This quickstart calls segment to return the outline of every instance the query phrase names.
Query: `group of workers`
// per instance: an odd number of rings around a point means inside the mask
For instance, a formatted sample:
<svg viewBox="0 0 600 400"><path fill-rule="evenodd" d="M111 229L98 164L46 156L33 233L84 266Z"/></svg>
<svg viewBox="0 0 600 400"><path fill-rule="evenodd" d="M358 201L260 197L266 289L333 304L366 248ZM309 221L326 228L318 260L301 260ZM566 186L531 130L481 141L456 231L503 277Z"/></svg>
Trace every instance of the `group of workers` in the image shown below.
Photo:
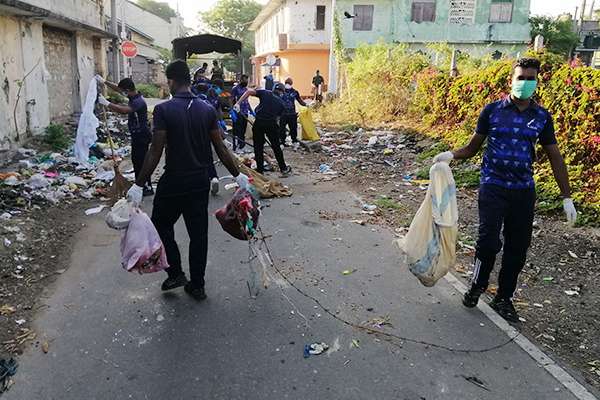
<svg viewBox="0 0 600 400"><path fill-rule="evenodd" d="M130 131L135 182L127 194L128 199L134 206L140 206L143 197L154 194L152 220L163 243L169 265L167 278L162 285L162 290L170 290L182 286L193 297L199 300L205 299L204 278L207 259L208 194L218 192L218 178L213 159L213 150L240 187L247 187L249 179L239 171L236 160L224 144L224 135L227 128L224 122L222 95L224 91L223 69L214 61L211 79L207 78L207 63L198 69L192 79L187 62L178 59L167 66L165 73L172 98L154 107L152 134L148 121L148 107L142 95L136 90L134 82L129 78L122 79L117 85L97 75L95 80L128 97L127 105L111 103L100 94L97 102L115 112L128 115L128 127ZM271 90L248 88L248 76L243 74L232 92L233 150L238 153L247 147L245 136L250 113L254 115L252 143L258 173L265 173L264 148L267 139L272 149L283 177L289 176L292 170L285 162L282 149L286 142L286 126L290 128L290 135L294 146L298 145L296 103L307 106L293 86L292 78L286 79L285 84L276 83ZM182 270L180 253L174 236L174 225L182 215L190 238L189 253L190 281ZM166 155L164 170L154 193L151 177L165 150ZM258 97L259 103L253 112L248 100L250 96Z"/></svg>
<svg viewBox="0 0 600 400"><path fill-rule="evenodd" d="M205 299L204 274L207 256L208 192L214 168L211 144L219 158L241 187L248 185L248 177L239 172L236 162L224 144L218 106L212 106L210 90L219 91L219 75L213 81L213 87L206 89L202 81L203 73L197 75L192 86L189 68L184 61L178 59L165 68L172 99L155 106L153 118L154 133L150 135L147 122L147 106L131 80L126 78L117 85L106 82L109 87L128 94L128 106L111 104L100 95L99 102L115 111L129 114L129 127L132 137L132 155L136 177L135 185L129 190L128 199L139 206L143 196L152 193L150 178L166 148L165 171L157 185L152 218L165 247L170 268L161 289L168 290L181 286L196 299ZM552 117L549 112L532 99L536 89L540 65L538 60L526 58L516 61L512 71L510 95L487 106L481 112L475 132L469 144L463 148L438 154L432 162L449 162L454 159L466 159L475 156L487 139L487 144L483 158L479 196L479 237L477 241L472 285L463 298L464 307L475 307L481 295L486 291L497 254L503 249L498 289L495 297L490 304L502 317L511 322L518 322L519 318L512 301L520 273L524 266L531 239L536 195L533 174L536 144L540 143L550 162L563 199L563 206L568 222L574 223L578 215L571 198L567 169L557 145ZM234 149L244 149L248 116L252 111L247 98L254 96L259 99L253 124L253 142L257 172L264 173L263 152L266 138L270 143L281 172L286 176L292 169L285 162L282 148L285 143L285 125L290 128L292 143L298 144L295 102L305 105L290 77L283 83L274 83L272 90L248 88L248 77L244 75L233 89L234 104L232 108L238 117L234 123ZM190 237L190 282L181 268L181 258L174 236L174 224L182 214Z"/></svg>

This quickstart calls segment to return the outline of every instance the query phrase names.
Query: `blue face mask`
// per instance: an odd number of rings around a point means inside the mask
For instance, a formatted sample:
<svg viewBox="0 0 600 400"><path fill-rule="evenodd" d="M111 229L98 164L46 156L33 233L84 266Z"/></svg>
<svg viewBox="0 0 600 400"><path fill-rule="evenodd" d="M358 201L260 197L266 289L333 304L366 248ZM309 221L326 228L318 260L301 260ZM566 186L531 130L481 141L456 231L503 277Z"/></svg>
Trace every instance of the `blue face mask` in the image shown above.
<svg viewBox="0 0 600 400"><path fill-rule="evenodd" d="M537 87L537 80L520 80L514 79L512 83L512 90L511 92L514 97L521 100L526 100L532 97Z"/></svg>

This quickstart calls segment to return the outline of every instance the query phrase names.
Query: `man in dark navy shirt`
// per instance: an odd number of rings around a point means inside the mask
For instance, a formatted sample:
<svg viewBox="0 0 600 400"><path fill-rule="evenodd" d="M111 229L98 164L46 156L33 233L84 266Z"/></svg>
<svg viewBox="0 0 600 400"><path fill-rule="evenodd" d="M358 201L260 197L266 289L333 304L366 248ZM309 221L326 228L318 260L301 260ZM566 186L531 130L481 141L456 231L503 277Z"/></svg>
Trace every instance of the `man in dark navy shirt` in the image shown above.
<svg viewBox="0 0 600 400"><path fill-rule="evenodd" d="M285 106L283 114L280 121L280 129L281 127L280 136L281 144L285 146L286 136L286 128L289 127L291 139L294 146L297 150L298 144L298 139L297 134L298 128L297 119L298 115L296 111L295 101L296 101L301 105L306 107L307 106L296 89L293 88L293 80L289 76L285 81L285 91L282 97Z"/></svg>
<svg viewBox="0 0 600 400"><path fill-rule="evenodd" d="M287 166L285 162L283 152L279 144L279 129L278 120L283 113L285 107L281 98L285 89L281 82L274 85L273 91L248 89L236 103L234 107L235 112L240 112L242 103L251 95L259 98L259 105L255 108L256 117L253 128L253 142L255 153L255 158L257 165L256 170L260 173L264 173L264 149L265 137L268 138L282 174L287 177L291 172L291 167Z"/></svg>
<svg viewBox="0 0 600 400"><path fill-rule="evenodd" d="M241 151L245 146L245 135L247 127L248 116L251 109L247 99L240 103L240 110L237 117L233 122L234 139L233 142L233 149L235 152L237 147ZM231 93L234 102L239 101L243 95L248 89L248 76L244 74L241 77L240 82L233 88Z"/></svg>
<svg viewBox="0 0 600 400"><path fill-rule="evenodd" d="M103 79L98 74L95 80L105 84L116 92L125 94L128 99L128 105L113 104L100 95L98 101L101 105L108 107L111 110L123 114L128 114L128 127L131 138L131 157L136 178L138 177L151 140L151 135L148 123L148 116L147 105L141 93L136 90L133 80L129 78L124 78L116 85ZM150 176L144 187L144 196L150 195L154 194Z"/></svg>
<svg viewBox="0 0 600 400"><path fill-rule="evenodd" d="M466 159L474 156L487 138L487 146L483 158L479 195L479 236L476 247L474 276L470 290L464 295L463 304L467 307L475 307L481 295L487 288L490 275L498 252L503 248L503 254L497 294L490 304L502 317L511 322L519 322L518 315L512 304L512 297L517 285L518 276L525 264L527 253L531 240L536 195L533 174L536 142L540 144L549 158L555 178L562 194L564 211L570 224L575 222L577 214L571 198L567 170L557 145L552 118L550 113L531 99L536 89L540 64L538 60L525 58L518 61L513 67L511 96L487 105L480 114L476 130L468 145L455 151L441 153L434 158L434 162L448 162L453 159ZM504 238L504 245L499 237L502 230Z"/></svg>
<svg viewBox="0 0 600 400"><path fill-rule="evenodd" d="M128 199L134 204L139 204L142 199L142 185L155 170L165 148L166 152L164 172L158 184L154 201L152 220L159 234L165 248L168 262L170 266L167 270L169 277L162 283L162 290L168 290L185 285L185 291L198 300L206 298L204 277L207 260L207 249L209 170L212 163L211 142L220 159L242 188L248 186L248 178L239 172L237 164L223 142L217 120L217 115L214 108L191 93L189 69L185 61L177 60L167 66L166 73L170 90L173 98L156 106L153 113L154 131L151 146L136 184L128 191ZM190 276L192 281L188 282L182 269L180 253L174 235L174 225L182 214L190 237L189 252Z"/></svg>

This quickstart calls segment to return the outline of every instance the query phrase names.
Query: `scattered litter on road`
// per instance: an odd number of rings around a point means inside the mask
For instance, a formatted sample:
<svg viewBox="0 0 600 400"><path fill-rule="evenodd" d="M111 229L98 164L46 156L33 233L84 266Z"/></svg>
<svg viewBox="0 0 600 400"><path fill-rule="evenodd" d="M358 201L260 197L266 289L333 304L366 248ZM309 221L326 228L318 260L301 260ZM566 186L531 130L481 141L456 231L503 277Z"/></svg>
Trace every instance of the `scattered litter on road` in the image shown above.
<svg viewBox="0 0 600 400"><path fill-rule="evenodd" d="M360 343L359 339L352 339L350 346L350 348L360 348Z"/></svg>
<svg viewBox="0 0 600 400"><path fill-rule="evenodd" d="M573 251L569 250L568 253L572 258L577 259L579 258Z"/></svg>
<svg viewBox="0 0 600 400"><path fill-rule="evenodd" d="M578 296L580 294L578 290L565 290L564 293L569 296Z"/></svg>
<svg viewBox="0 0 600 400"><path fill-rule="evenodd" d="M484 382L475 376L471 376L461 375L464 379L473 384L487 391L489 391L491 390L486 387Z"/></svg>
<svg viewBox="0 0 600 400"><path fill-rule="evenodd" d="M370 204L366 203L362 205L363 210L366 211L371 212L376 210L377 208L377 206L373 204Z"/></svg>
<svg viewBox="0 0 600 400"><path fill-rule="evenodd" d="M17 325L21 325L25 324L26 320L24 319L17 319L19 320L15 320L15 322Z"/></svg>
<svg viewBox="0 0 600 400"><path fill-rule="evenodd" d="M342 275L346 275L344 276L350 275L355 272L357 271L357 269L354 269L350 270L346 270L342 271Z"/></svg>
<svg viewBox="0 0 600 400"><path fill-rule="evenodd" d="M107 205L99 205L99 206L85 210L85 215L89 216L92 215L100 213L106 206Z"/></svg>
<svg viewBox="0 0 600 400"><path fill-rule="evenodd" d="M43 353L47 354L49 350L49 343L46 341L44 341L41 346L41 348L43 352Z"/></svg>
<svg viewBox="0 0 600 400"><path fill-rule="evenodd" d="M329 347L326 343L322 342L321 343L317 343L307 344L304 346L304 358L308 358L312 355L319 355L325 352L329 349Z"/></svg>
<svg viewBox="0 0 600 400"><path fill-rule="evenodd" d="M0 306L0 315L3 316L7 316L13 314L15 311L16 313L16 308L7 304L3 304L5 305Z"/></svg>

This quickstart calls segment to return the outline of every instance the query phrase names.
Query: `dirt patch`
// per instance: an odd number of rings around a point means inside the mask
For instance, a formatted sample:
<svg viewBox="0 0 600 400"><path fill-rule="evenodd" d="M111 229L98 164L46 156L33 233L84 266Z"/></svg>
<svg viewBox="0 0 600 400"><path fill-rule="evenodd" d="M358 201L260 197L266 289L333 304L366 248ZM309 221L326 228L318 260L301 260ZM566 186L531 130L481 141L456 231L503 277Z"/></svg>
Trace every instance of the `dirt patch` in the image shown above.
<svg viewBox="0 0 600 400"><path fill-rule="evenodd" d="M525 321L517 326L519 330L564 364L580 372L587 383L600 389L600 342L597 337L600 330L600 230L592 228L572 228L567 226L561 215L537 215L532 245L529 252L527 265L520 276L518 288L514 298L515 304ZM376 205L375 210L363 212L366 222L391 227L399 236L406 230L425 195L427 173L432 158L440 149L438 144L408 131L386 131L364 132L360 130L354 133L329 131L322 137L323 153L292 153L285 156L302 171L310 172L320 181L343 180L362 196L365 205ZM467 284L471 274L478 223L477 192L477 167L467 162L452 166L459 187L458 200L460 217L458 259L455 274ZM501 256L500 254L491 282L496 282ZM495 292L496 286L492 284L488 291L488 301Z"/></svg>
<svg viewBox="0 0 600 400"><path fill-rule="evenodd" d="M0 344L0 357L4 358L21 353L28 344L36 341L36 333L31 326L35 313L44 307L41 297L55 279L68 268L73 235L82 227L81 223L84 209L92 206L86 200L68 203L62 203L56 206L48 204L37 205L28 209L12 210L12 217L0 220L0 237L3 242L0 246Z"/></svg>

